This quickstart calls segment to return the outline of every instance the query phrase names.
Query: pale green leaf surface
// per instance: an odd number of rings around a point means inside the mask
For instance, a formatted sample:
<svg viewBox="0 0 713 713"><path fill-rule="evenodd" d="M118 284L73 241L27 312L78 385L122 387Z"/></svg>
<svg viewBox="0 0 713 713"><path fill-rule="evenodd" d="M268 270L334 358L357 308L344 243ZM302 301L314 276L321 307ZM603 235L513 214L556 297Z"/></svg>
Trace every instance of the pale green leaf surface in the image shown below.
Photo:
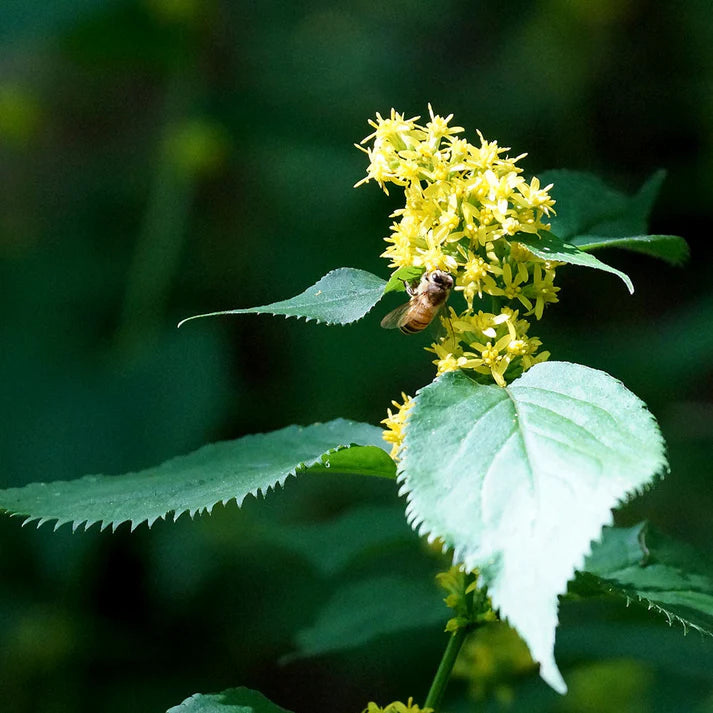
<svg viewBox="0 0 713 713"><path fill-rule="evenodd" d="M630 293L634 292L633 284L626 274L604 263L597 258L575 246L565 242L552 233L544 232L539 236L518 237L517 241L523 244L536 256L545 260L559 261L564 263L597 269L611 273L619 277L626 285Z"/></svg>
<svg viewBox="0 0 713 713"><path fill-rule="evenodd" d="M190 317L179 323L179 327L188 321L204 317L234 314L268 314L302 318L328 324L347 324L358 320L365 316L383 296L386 281L366 271L353 268L338 268L328 273L311 287L295 297L262 306L214 312Z"/></svg>
<svg viewBox="0 0 713 713"><path fill-rule="evenodd" d="M705 633L713 634L713 568L705 558L688 546L647 528L644 522L629 528L605 528L601 542L594 545L583 567L585 571L598 577L607 589L633 599L640 600L664 614L670 621L678 621L686 628L690 626Z"/></svg>
<svg viewBox="0 0 713 713"><path fill-rule="evenodd" d="M678 236L670 235L637 235L625 237L603 237L591 235L586 236L577 236L571 239L570 243L584 251L590 251L608 247L623 248L662 259L673 265L681 265L689 258L689 247L684 239Z"/></svg>
<svg viewBox="0 0 713 713"><path fill-rule="evenodd" d="M462 372L446 373L418 392L409 417L399 475L408 498L407 517L420 534L442 539L455 550L455 560L464 563L468 569L479 568L497 609L518 631L541 666L541 676L558 691L567 690L553 657L558 601L574 571L582 567L592 541L599 538L602 526L612 523L611 509L632 493L645 488L666 466L663 442L655 422L643 403L618 381L603 372L566 362L548 362L536 365L506 388L477 384Z"/></svg>
<svg viewBox="0 0 713 713"><path fill-rule="evenodd" d="M288 713L290 712L272 702L259 692L243 687L230 689L214 694L195 694L178 705L168 709L167 713Z"/></svg>
<svg viewBox="0 0 713 713"><path fill-rule="evenodd" d="M102 529L130 522L132 529L144 521L150 525L172 512L175 519L183 513L195 514L211 511L215 504L235 500L239 506L247 495L255 496L285 482L287 478L302 469L317 465L317 472L324 472L329 462L331 472L347 471L394 477L393 462L385 451L379 428L366 424L338 419L331 422L304 427L290 426L270 433L250 435L238 439L205 446L190 454L172 459L156 467L119 476L91 475L76 480L29 484L23 487L0 490L0 508L12 514L28 516L25 522L38 521L38 526L49 521L56 521L55 528L72 521L74 529L100 523ZM345 448L351 444L362 444L355 448Z"/></svg>
<svg viewBox="0 0 713 713"><path fill-rule="evenodd" d="M312 626L298 632L296 636L297 651L287 658L319 655L331 652L347 650L367 643L379 637L413 629L428 627L440 623L444 625L449 616L449 611L443 603L443 593L430 578L411 579L396 575L385 575L346 584L336 591L320 611L318 617Z"/></svg>

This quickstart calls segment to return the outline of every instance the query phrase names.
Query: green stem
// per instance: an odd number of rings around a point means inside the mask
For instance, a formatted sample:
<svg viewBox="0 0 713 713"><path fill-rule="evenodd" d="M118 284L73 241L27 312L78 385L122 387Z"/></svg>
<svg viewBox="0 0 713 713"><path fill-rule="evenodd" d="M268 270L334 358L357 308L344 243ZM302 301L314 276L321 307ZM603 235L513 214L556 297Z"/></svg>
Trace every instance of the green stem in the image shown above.
<svg viewBox="0 0 713 713"><path fill-rule="evenodd" d="M447 645L425 702L424 707L437 711L444 693L457 657L469 630L467 627L457 629L451 637Z"/></svg>

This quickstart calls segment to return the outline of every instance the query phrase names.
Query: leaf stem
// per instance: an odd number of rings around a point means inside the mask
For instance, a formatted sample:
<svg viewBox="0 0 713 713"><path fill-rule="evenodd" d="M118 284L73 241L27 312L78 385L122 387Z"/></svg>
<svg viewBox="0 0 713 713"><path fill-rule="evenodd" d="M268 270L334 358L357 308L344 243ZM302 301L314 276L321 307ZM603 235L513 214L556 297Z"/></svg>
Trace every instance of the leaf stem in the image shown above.
<svg viewBox="0 0 713 713"><path fill-rule="evenodd" d="M425 701L424 707L437 711L439 707L457 657L460 650L470 629L467 627L463 627L456 630L451 636L445 650L428 694Z"/></svg>

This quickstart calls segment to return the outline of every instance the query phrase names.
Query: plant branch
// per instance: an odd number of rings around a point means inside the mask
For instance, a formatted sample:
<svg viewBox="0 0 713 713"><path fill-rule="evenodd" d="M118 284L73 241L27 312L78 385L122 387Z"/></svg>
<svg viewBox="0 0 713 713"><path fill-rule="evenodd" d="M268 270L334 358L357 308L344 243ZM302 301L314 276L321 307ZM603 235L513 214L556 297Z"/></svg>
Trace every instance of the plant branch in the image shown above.
<svg viewBox="0 0 713 713"><path fill-rule="evenodd" d="M424 707L437 711L439 707L453 668L459 652L469 631L469 627L464 627L456 630L452 635L447 645L428 694L425 702Z"/></svg>

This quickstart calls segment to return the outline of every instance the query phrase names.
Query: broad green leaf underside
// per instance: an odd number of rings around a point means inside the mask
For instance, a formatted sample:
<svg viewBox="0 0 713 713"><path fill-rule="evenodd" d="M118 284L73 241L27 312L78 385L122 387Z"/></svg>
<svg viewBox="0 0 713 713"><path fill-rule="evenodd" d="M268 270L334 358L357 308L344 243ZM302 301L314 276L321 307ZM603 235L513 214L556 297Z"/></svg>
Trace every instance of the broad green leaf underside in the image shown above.
<svg viewBox="0 0 713 713"><path fill-rule="evenodd" d="M558 691L567 690L553 657L558 600L575 570L582 567L592 541L599 538L602 526L612 523L611 509L631 494L646 488L666 466L663 442L654 420L643 404L618 381L603 372L566 362L548 362L536 365L506 388L476 384L462 372L447 373L419 391L409 416L399 476L408 499L407 516L413 526L431 538L442 538L468 570L479 568L497 609L518 631L541 666L541 676Z"/></svg>

